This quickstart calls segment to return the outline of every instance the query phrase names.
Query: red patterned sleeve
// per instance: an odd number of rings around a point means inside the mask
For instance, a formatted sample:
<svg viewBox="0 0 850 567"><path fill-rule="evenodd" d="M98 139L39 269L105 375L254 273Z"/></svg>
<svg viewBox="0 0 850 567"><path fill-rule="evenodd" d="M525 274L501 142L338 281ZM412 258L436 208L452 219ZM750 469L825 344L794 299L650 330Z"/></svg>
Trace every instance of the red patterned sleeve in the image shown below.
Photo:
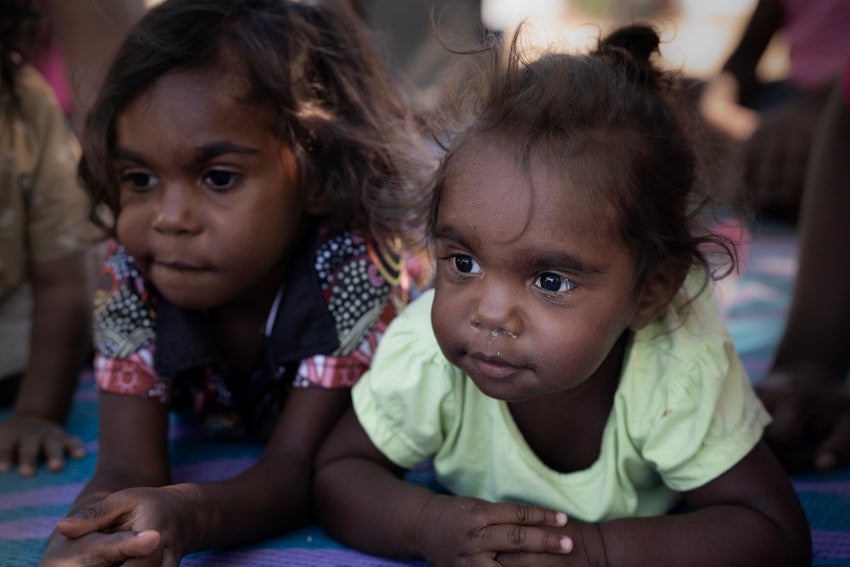
<svg viewBox="0 0 850 567"><path fill-rule="evenodd" d="M164 403L169 403L169 391L167 382L156 374L153 368L153 357L155 346L156 299L142 275L137 271L131 259L120 245L113 241L108 244L102 264L95 296L94 309L95 376L98 387L101 391L156 399Z"/></svg>
<svg viewBox="0 0 850 567"><path fill-rule="evenodd" d="M297 387L351 388L369 368L373 354L388 325L405 302L404 287L401 283L401 258L396 250L374 244L357 233L345 232L324 239L318 247L315 267L320 279L322 293L334 318L341 345L337 351L328 355L316 355L302 360L293 385Z"/></svg>

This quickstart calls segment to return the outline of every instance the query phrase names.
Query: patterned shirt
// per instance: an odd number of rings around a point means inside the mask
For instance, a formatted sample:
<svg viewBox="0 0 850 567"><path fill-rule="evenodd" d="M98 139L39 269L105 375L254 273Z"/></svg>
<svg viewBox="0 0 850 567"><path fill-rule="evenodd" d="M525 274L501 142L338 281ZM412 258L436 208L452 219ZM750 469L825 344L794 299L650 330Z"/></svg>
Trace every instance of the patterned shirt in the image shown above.
<svg viewBox="0 0 850 567"><path fill-rule="evenodd" d="M99 390L155 399L180 411L193 413L210 436L220 438L268 438L275 426L288 389L301 387L350 388L368 368L377 342L405 300L400 282L399 254L366 239L357 232L345 231L332 233L320 228L311 240L316 244L302 247L272 309L266 331L263 362L250 376L237 376L229 372L217 352L203 312L179 308L168 301L142 276L125 250L114 241L109 244L102 266L94 310L95 370Z"/></svg>

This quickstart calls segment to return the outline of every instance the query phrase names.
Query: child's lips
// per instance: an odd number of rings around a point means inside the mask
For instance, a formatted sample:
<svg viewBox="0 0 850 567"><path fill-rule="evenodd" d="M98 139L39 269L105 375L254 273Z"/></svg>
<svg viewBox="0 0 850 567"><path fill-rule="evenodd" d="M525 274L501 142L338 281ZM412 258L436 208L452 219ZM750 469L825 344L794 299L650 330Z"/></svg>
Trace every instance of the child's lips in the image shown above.
<svg viewBox="0 0 850 567"><path fill-rule="evenodd" d="M494 355L482 353L470 353L470 357L475 367L483 374L494 379L504 379L520 371L524 368L502 358L499 354Z"/></svg>
<svg viewBox="0 0 850 567"><path fill-rule="evenodd" d="M202 266L179 260L170 260L166 261L162 260L153 260L152 265L178 271L204 271L207 269Z"/></svg>

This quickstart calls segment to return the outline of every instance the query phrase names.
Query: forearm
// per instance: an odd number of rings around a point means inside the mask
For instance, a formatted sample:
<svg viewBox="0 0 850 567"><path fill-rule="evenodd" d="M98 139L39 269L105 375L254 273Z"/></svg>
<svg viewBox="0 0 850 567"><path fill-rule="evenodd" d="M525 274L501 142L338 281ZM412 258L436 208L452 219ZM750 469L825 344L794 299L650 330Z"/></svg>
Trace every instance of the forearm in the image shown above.
<svg viewBox="0 0 850 567"><path fill-rule="evenodd" d="M427 555L426 550L420 549L416 536L417 522L421 511L435 494L425 488L408 482L396 476L389 470L366 459L344 458L327 464L317 471L315 493L317 511L322 525L332 536L345 544L372 554L400 558L422 558Z"/></svg>
<svg viewBox="0 0 850 567"><path fill-rule="evenodd" d="M591 565L607 565L620 567L654 565L699 567L704 565L795 566L810 564L810 557L802 551L807 545L795 540L794 535L787 533L761 513L745 507L730 505L717 505L690 513L650 518L634 518L611 521L601 525L599 532L603 544L594 541L591 548ZM594 535L593 530L584 530L584 534Z"/></svg>
<svg viewBox="0 0 850 567"><path fill-rule="evenodd" d="M180 530L185 554L230 545L236 545L280 534L312 521L311 498L311 467L308 461L297 456L264 456L257 464L240 474L222 481L195 483L191 482L172 485L166 488L177 499L175 513L179 519L175 524Z"/></svg>
<svg viewBox="0 0 850 567"><path fill-rule="evenodd" d="M84 255L80 254L74 257L33 268L33 309L30 356L15 405L15 412L33 414L61 423L65 419L77 378L86 354L90 330L89 301L84 270Z"/></svg>
<svg viewBox="0 0 850 567"><path fill-rule="evenodd" d="M773 0L761 0L757 4L737 45L721 68L735 76L740 86L741 99L745 100L751 95L756 84L756 71L758 64L774 34L781 28L784 16L781 2Z"/></svg>

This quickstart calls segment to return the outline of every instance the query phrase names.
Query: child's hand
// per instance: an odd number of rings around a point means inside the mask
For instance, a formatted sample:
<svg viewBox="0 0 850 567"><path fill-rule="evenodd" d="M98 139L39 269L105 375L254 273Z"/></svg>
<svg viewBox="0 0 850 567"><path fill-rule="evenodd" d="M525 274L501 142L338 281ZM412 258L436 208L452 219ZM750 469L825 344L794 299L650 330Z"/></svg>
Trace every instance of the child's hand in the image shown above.
<svg viewBox="0 0 850 567"><path fill-rule="evenodd" d="M161 537L159 532L149 530L140 532L122 531L108 534L97 532L86 535L76 539L70 539L57 534L52 538L39 564L40 567L72 567L76 566L95 567L123 564L128 560L147 557L156 550L160 543ZM155 563L165 566L169 563Z"/></svg>
<svg viewBox="0 0 850 567"><path fill-rule="evenodd" d="M506 503L492 503L474 498L440 495L434 495L422 511L417 524L415 537L421 552L429 564L441 566L458 565L495 565L494 557L501 551L545 552L562 555L571 552L573 545L572 539L547 528L559 528L566 525L568 518L562 513L526 505Z"/></svg>
<svg viewBox="0 0 850 567"><path fill-rule="evenodd" d="M563 567L568 566L575 567L607 565L607 556L601 528L593 524L581 522L571 522L561 528L549 528L554 535L568 536L574 543L572 553L567 554L542 552L532 553L526 551L514 552L503 552L496 555L495 560L503 567L519 567L532 565L536 567Z"/></svg>
<svg viewBox="0 0 850 567"><path fill-rule="evenodd" d="M85 456L85 450L79 439L66 433L63 427L47 419L38 416L14 413L6 422L0 424L0 472L9 472L17 459L20 476L31 476L35 474L40 456L45 456L47 469L57 472L65 467L65 453L76 459Z"/></svg>
<svg viewBox="0 0 850 567"><path fill-rule="evenodd" d="M135 487L114 492L102 500L90 504L70 514L57 523L55 531L68 538L80 538L98 532L138 532L155 531L162 535L158 544L158 548L150 552L152 562L141 562L140 565L177 565L182 557L183 543L181 535L190 523L179 513L185 508L180 504L179 492L174 486L168 487Z"/></svg>

